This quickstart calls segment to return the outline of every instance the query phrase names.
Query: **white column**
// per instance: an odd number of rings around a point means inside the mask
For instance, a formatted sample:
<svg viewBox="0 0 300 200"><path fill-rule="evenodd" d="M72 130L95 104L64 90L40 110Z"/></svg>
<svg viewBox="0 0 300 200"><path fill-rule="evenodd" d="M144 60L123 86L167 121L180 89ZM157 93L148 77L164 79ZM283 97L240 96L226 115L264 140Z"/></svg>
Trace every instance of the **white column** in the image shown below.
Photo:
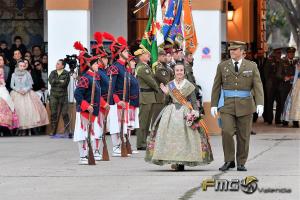
<svg viewBox="0 0 300 200"><path fill-rule="evenodd" d="M206 114L204 118L207 123L208 127L210 133L220 133L220 129L218 127L216 119L215 119L210 116L210 107L212 88L217 67L221 60L221 51L222 29L221 10L194 10L192 13L197 35L198 42L198 46L197 50L194 55L194 65L193 70L197 83L202 87L204 108Z"/></svg>
<svg viewBox="0 0 300 200"><path fill-rule="evenodd" d="M49 73L56 68L55 66L58 59L63 59L67 55L78 54L78 51L73 48L74 41L80 41L83 45L89 49L90 43L90 10L48 10L48 57L49 61L48 67ZM72 97L74 93L70 92L68 96ZM70 86L74 85L71 81ZM68 70L68 66L66 69ZM70 98L71 100L74 98Z"/></svg>

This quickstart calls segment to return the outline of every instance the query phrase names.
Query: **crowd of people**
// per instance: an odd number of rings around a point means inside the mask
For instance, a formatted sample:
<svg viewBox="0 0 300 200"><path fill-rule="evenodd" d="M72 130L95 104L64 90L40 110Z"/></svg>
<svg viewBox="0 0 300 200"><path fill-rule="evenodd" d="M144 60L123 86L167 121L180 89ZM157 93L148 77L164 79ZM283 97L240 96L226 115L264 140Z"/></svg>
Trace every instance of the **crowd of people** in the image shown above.
<svg viewBox="0 0 300 200"><path fill-rule="evenodd" d="M19 36L14 36L14 42L9 49L8 45L6 41L0 41L0 86L1 90L0 97L1 105L0 114L1 136L6 135L16 135L20 136L45 133L45 125L49 124L48 115L45 107L46 105L48 81L48 58L47 54L43 54L41 46L35 45L29 50L22 42L22 38Z"/></svg>

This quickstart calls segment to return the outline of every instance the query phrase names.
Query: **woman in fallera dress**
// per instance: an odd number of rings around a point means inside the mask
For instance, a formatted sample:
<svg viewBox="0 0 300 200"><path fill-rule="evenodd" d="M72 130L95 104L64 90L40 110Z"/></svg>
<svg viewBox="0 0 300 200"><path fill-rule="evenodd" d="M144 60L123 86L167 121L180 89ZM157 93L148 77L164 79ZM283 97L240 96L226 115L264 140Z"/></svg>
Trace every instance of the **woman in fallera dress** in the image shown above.
<svg viewBox="0 0 300 200"><path fill-rule="evenodd" d="M193 84L188 81L185 77L183 64L177 63L174 68L175 72L175 79L166 85L161 84L160 87L163 92L171 97L172 103L166 106L155 121L153 127L155 127L157 123L159 123L157 131L152 130L147 142L147 148L145 160L148 162L158 165L171 164L172 169L179 171L183 171L185 165L190 167L208 164L213 161L213 157L207 133L205 133L203 124L197 108L196 97L194 92L195 88Z"/></svg>
<svg viewBox="0 0 300 200"><path fill-rule="evenodd" d="M5 127L11 130L17 128L18 128L19 124L18 123L18 118L16 114L13 102L10 96L8 91L5 86L4 73L4 69L2 68L0 68L0 125L1 127ZM1 59L0 61L1 63Z"/></svg>
<svg viewBox="0 0 300 200"><path fill-rule="evenodd" d="M293 121L293 127L295 128L299 128L300 114L300 62L296 65L296 69L294 77L293 85L291 90L289 94L285 103L284 111L282 117L283 120L288 121Z"/></svg>
<svg viewBox="0 0 300 200"><path fill-rule="evenodd" d="M30 73L26 70L26 66L24 61L19 61L15 70L12 76L11 83L11 88L13 89L10 94L12 99L14 103L16 112L19 118L19 135L25 135L25 130L28 129L28 135L32 135L30 129L33 128L43 126L49 123L47 111L46 110L39 98L32 90L33 81Z"/></svg>

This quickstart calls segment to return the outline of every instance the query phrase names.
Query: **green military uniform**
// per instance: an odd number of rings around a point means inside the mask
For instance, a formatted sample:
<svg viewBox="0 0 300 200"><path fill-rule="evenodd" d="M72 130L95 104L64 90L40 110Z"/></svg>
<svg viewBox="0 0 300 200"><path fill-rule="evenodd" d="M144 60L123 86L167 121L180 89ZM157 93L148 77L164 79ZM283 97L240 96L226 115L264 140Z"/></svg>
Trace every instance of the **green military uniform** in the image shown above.
<svg viewBox="0 0 300 200"><path fill-rule="evenodd" d="M275 100L276 102L275 124L279 124L281 120L280 119L280 111L279 113L280 107L279 89L278 87L279 81L277 76L276 75L281 62L281 59L277 59L274 57L270 57L266 62L264 66L264 70L265 88L266 99L265 116L265 121L269 123L270 124L272 124L273 120L273 106Z"/></svg>
<svg viewBox="0 0 300 200"><path fill-rule="evenodd" d="M137 64L136 70L137 78L139 83L140 89L140 96L139 103L140 101L139 120L140 127L137 131L137 148L146 148L146 140L149 130L152 114L153 116L153 104L157 102L155 93L159 92L159 87L156 82L151 68L145 63L141 63L141 62ZM138 54L134 53L136 54L134 55L140 55Z"/></svg>
<svg viewBox="0 0 300 200"><path fill-rule="evenodd" d="M50 102L51 118L51 122L52 130L53 132L58 122L58 107L61 106L61 115L62 115L65 127L65 132L71 133L70 132L70 121L68 113L68 85L70 81L70 76L68 71L64 70L63 71L60 75L57 72L57 70L55 70L50 73L49 78L49 82L51 86L50 95ZM52 133L55 134L57 133Z"/></svg>
<svg viewBox="0 0 300 200"><path fill-rule="evenodd" d="M155 71L154 77L156 81L158 86L162 83L165 85L171 81L172 76L172 72L161 63L158 63L156 73ZM160 89L156 94L155 92L156 99L156 103L153 104L153 114L151 122L151 128L152 126L152 125L155 121L167 102L166 97L162 91Z"/></svg>
<svg viewBox="0 0 300 200"><path fill-rule="evenodd" d="M263 105L264 101L262 82L261 81L259 71L255 63L245 59L243 59L238 72L235 72L233 61L232 59L223 62L218 65L212 91L211 103L212 107L217 107L221 93L221 89L233 91L252 91L252 95L244 98L242 97L225 97L224 106L220 108L222 135L222 140L225 162L235 161L235 147L233 137L236 133L237 141L237 147L236 158L238 165L244 165L248 156L250 133L252 129L252 116L256 109L256 105Z"/></svg>

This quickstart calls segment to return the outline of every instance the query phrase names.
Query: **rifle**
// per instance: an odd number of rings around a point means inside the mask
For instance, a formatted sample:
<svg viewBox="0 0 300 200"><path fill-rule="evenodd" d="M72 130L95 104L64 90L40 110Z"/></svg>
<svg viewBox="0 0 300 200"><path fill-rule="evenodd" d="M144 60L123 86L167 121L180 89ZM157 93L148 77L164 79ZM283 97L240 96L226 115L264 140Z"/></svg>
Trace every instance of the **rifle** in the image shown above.
<svg viewBox="0 0 300 200"><path fill-rule="evenodd" d="M126 149L128 154L132 154L131 143L130 145L129 136L129 130L127 130L127 134L125 134L126 142ZM128 100L130 105L130 75L129 73L128 80L129 78L128 83L129 84L128 91L128 95L129 93L128 98L129 98ZM128 111L129 113L129 110Z"/></svg>
<svg viewBox="0 0 300 200"><path fill-rule="evenodd" d="M124 119L125 109L127 109L122 107L121 116L121 125L120 130L121 146L121 157L128 157L127 150L125 144L123 134L124 136ZM127 78L127 73L125 70L124 78L123 93L123 97L122 101L125 103L126 98L126 94Z"/></svg>
<svg viewBox="0 0 300 200"><path fill-rule="evenodd" d="M109 161L109 156L107 146L106 140L106 136L105 133L106 135L107 125L107 120L108 114L106 110L105 113L105 114L103 122L104 123L103 128L102 140L103 144L102 159L104 161ZM109 85L107 101L109 105L110 100L112 84L112 75L110 75Z"/></svg>
<svg viewBox="0 0 300 200"><path fill-rule="evenodd" d="M89 112L88 123L88 135L87 139L88 147L88 165L96 165L95 159L94 158L93 149L91 143L91 133L92 125L91 121L92 115L94 113ZM91 101L90 105L93 107L94 102L95 90L95 82L96 72L94 71L92 86Z"/></svg>

